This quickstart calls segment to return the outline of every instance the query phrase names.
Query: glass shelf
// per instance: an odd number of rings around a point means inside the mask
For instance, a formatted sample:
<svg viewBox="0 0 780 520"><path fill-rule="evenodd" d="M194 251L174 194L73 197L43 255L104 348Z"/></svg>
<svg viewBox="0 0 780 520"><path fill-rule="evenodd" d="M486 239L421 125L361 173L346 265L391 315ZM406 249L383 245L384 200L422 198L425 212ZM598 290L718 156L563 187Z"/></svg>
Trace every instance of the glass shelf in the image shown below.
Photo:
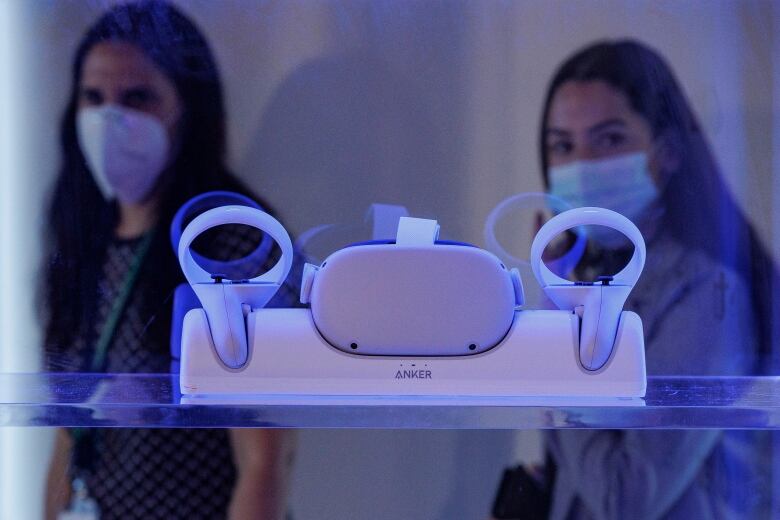
<svg viewBox="0 0 780 520"><path fill-rule="evenodd" d="M649 377L646 399L523 398L409 397L380 398L352 397L326 398L316 396L292 397L272 396L256 400L243 397L221 398L182 398L178 393L178 376L169 374L0 374L0 426L165 427L235 427L441 429L649 428L656 429L780 429L780 377Z"/></svg>

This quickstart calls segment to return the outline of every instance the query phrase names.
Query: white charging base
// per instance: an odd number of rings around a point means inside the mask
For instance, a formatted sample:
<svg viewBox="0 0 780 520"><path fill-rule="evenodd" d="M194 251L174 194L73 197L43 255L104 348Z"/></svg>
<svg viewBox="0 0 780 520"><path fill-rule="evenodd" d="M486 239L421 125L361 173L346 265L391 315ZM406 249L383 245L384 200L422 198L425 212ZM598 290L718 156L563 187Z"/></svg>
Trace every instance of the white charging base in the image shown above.
<svg viewBox="0 0 780 520"><path fill-rule="evenodd" d="M637 314L627 311L622 312L614 350L606 365L596 372L583 369L578 360L578 335L579 319L574 313L558 310L517 310L510 331L501 343L489 351L473 355L442 357L403 357L348 354L329 345L318 333L308 309L262 309L249 314L247 321L250 350L248 362L239 369L228 368L218 358L210 336L205 311L195 308L186 314L183 325L180 379L181 393L187 396L420 396L483 397L643 397L646 390L646 373L642 322Z"/></svg>

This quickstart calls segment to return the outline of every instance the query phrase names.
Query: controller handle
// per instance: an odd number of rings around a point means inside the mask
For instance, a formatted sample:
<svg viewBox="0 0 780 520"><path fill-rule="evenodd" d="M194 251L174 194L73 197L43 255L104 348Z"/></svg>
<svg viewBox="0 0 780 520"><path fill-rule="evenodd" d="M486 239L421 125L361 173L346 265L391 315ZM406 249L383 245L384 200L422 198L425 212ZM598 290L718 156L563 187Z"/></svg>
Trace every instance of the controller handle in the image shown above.
<svg viewBox="0 0 780 520"><path fill-rule="evenodd" d="M200 301L207 316L208 324L218 356L228 368L239 369L248 360L248 346L246 326L246 317L251 310L265 306L275 294L288 275L292 265L293 249L289 236L283 226L269 214L251 207L232 205L212 209L201 214L190 222L182 234L178 249L179 262L186 277ZM258 228L276 241L283 252L276 264L265 273L250 280L227 280L222 274L206 272L194 259L190 246L197 236L211 228L227 224L243 224Z"/></svg>
<svg viewBox="0 0 780 520"><path fill-rule="evenodd" d="M532 244L530 260L534 274L546 294L558 308L575 312L581 317L579 353L581 365L588 370L598 370L606 364L613 350L623 306L640 275L645 263L646 251L644 240L639 230L630 220L616 212L604 208L582 207L564 212L552 218L539 230ZM600 225L609 227L623 233L634 244L634 251L627 265L618 273L613 276L600 277L597 282L572 282L556 275L542 262L542 253L551 240L560 233L572 228L585 225Z"/></svg>

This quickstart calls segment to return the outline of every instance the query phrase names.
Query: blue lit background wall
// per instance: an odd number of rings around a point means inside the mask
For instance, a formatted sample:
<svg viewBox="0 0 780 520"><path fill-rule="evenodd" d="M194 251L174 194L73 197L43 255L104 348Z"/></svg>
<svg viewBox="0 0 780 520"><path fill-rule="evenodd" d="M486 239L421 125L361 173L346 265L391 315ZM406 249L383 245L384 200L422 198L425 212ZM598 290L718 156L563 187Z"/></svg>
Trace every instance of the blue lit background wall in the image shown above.
<svg viewBox="0 0 780 520"><path fill-rule="evenodd" d="M406 203L414 213L438 217L447 235L480 244L484 217L506 194L541 188L536 151L536 133L544 88L556 65L572 50L599 37L636 36L657 48L672 64L704 126L728 183L775 255L780 259L780 9L771 2L515 2L268 2L198 0L178 3L204 28L216 52L227 88L232 164L239 174L274 203L295 233L316 223L358 219L370 201ZM39 337L32 295L39 248L37 241L44 198L57 163L57 124L67 96L71 55L84 29L110 1L72 2L5 0L0 4L1 106L0 239L0 321L2 370L35 370ZM292 497L297 518L316 518L323 510L333 517L411 518L484 517L502 466L517 453L537 456L534 434L522 434L518 444L508 432L304 432ZM48 432L33 435L3 430L0 517L37 517Z"/></svg>

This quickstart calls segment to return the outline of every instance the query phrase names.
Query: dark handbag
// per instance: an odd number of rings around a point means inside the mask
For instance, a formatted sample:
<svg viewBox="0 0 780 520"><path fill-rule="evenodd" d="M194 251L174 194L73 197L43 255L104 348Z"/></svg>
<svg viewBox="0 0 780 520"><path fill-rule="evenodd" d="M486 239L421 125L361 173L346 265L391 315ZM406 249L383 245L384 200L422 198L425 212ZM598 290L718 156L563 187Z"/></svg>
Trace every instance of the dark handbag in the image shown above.
<svg viewBox="0 0 780 520"><path fill-rule="evenodd" d="M505 469L493 504L492 517L498 520L534 520L547 518L550 510L551 496L554 467L548 462L544 470L544 475L541 481L528 473L523 465Z"/></svg>

